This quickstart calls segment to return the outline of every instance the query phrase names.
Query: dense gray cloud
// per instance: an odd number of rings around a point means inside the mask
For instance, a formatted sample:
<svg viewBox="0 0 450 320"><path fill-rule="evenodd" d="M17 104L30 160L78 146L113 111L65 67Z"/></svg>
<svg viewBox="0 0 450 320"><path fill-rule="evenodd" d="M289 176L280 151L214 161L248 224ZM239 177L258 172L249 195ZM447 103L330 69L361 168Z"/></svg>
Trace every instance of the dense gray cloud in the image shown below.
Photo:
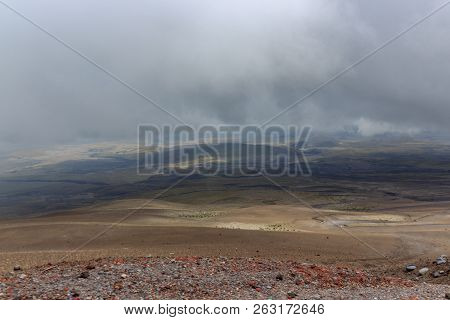
<svg viewBox="0 0 450 320"><path fill-rule="evenodd" d="M217 1L128 1L48 0L36 1L15 0L8 3L133 86L188 123L261 123L438 6L443 1L368 1L281 0ZM51 143L75 143L80 141L126 139L135 137L137 123L176 123L171 118L125 88L5 8L0 5L0 114L0 146ZM286 124L311 124L318 130L339 130L348 125L357 125L363 133L368 134L390 131L447 130L450 113L450 6L274 122Z"/></svg>

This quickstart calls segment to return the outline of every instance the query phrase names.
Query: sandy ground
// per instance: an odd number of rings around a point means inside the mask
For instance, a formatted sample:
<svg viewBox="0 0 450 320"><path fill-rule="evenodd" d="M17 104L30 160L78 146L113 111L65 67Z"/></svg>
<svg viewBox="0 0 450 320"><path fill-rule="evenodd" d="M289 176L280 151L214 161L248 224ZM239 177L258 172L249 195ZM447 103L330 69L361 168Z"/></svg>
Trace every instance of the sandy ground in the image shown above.
<svg viewBox="0 0 450 320"><path fill-rule="evenodd" d="M398 263L422 257L432 257L450 252L449 230L450 216L447 204L412 207L386 208L377 212L366 213L329 210L314 211L306 207L290 205L272 205L240 207L223 205L212 207L189 205L158 200L149 202L144 199L127 199L85 208L55 213L48 216L23 220L0 220L0 270L9 270L15 265L19 264L25 267L63 260L75 260L114 256L144 256L151 255L168 256L172 254L178 256L196 255L201 256L264 257L323 263L339 262L354 263Z"/></svg>
<svg viewBox="0 0 450 320"><path fill-rule="evenodd" d="M441 267L432 263L436 256L449 253L449 219L448 204L390 207L374 212L346 212L334 210L312 210L306 207L291 205L234 205L198 206L158 200L128 199L79 209L60 212L37 218L0 220L0 283L0 299L195 299L444 299L450 290L450 270L447 263ZM415 263L419 268L413 272L405 273L405 263ZM430 270L425 276L419 276L417 270L427 266ZM436 272L441 272L437 278L432 275ZM277 279L281 272L284 280Z"/></svg>

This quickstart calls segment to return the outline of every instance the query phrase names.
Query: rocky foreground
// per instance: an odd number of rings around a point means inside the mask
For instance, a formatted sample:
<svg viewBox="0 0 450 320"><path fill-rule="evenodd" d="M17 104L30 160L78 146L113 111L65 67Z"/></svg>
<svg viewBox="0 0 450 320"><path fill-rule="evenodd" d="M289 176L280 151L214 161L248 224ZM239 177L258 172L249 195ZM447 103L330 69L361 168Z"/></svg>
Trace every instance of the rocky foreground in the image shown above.
<svg viewBox="0 0 450 320"><path fill-rule="evenodd" d="M372 269L367 270L346 266L308 264L290 261L274 261L257 258L224 258L181 257L177 258L164 257L98 259L85 262L65 262L22 270L18 265L15 270L0 276L0 299L446 299L450 298L449 271L447 265L440 277L440 283L430 283L426 281L428 276L402 270L403 274L390 274Z"/></svg>

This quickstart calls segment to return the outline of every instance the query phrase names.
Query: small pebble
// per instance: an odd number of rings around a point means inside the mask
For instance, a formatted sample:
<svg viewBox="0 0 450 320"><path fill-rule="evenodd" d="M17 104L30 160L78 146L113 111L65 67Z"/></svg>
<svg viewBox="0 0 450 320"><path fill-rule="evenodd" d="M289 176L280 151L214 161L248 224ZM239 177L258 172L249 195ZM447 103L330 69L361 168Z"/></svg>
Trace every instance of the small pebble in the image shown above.
<svg viewBox="0 0 450 320"><path fill-rule="evenodd" d="M405 269L407 272L413 271L418 267L414 266L416 265L411 264L407 265Z"/></svg>
<svg viewBox="0 0 450 320"><path fill-rule="evenodd" d="M76 298L80 296L80 293L76 290L72 290L71 295L71 297Z"/></svg>

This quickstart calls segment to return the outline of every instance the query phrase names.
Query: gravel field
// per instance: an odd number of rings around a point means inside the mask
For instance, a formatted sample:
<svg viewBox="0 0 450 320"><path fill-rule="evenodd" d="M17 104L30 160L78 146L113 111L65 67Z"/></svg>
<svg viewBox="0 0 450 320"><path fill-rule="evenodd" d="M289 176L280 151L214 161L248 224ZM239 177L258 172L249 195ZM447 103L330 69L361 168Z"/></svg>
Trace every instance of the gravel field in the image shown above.
<svg viewBox="0 0 450 320"><path fill-rule="evenodd" d="M14 271L3 274L0 279L0 299L445 299L450 292L448 271L439 283L429 283L413 274L397 275L389 275L380 271L346 266L308 264L290 261L274 261L256 258L194 257L107 258L81 262L65 262L22 270L18 265Z"/></svg>

